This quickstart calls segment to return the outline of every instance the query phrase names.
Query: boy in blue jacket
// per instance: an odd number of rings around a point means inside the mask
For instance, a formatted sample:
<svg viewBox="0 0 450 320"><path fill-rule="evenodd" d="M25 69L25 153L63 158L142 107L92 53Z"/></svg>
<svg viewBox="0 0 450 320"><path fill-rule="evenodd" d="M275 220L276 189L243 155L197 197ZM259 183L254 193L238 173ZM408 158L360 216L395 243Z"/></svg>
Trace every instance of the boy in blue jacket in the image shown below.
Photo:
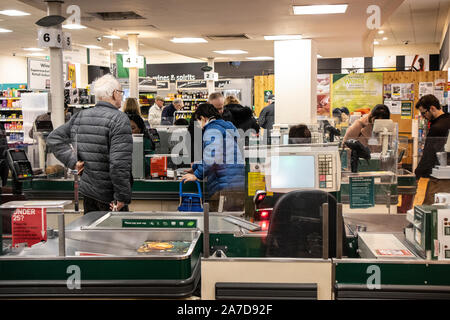
<svg viewBox="0 0 450 320"><path fill-rule="evenodd" d="M203 160L199 163L195 163L192 167L193 173L188 173L182 177L183 182L201 180L206 179L206 187L207 195L210 205L210 211L217 211L220 196L225 196L224 211L238 211L243 210L245 181L245 170L243 158L238 146L239 133L234 125L228 121L224 121L215 107L210 104L201 104L198 107L191 121L199 121L203 131Z"/></svg>

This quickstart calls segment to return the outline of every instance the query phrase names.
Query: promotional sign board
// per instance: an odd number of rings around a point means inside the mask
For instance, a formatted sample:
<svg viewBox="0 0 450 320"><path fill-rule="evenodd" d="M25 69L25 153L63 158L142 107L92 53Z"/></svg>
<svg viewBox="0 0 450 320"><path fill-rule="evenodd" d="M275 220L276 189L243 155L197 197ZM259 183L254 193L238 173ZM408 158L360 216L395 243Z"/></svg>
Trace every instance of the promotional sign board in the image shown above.
<svg viewBox="0 0 450 320"><path fill-rule="evenodd" d="M46 208L17 208L12 216L11 220L12 230L12 245L16 246L25 242L29 248L30 247L35 244L47 240L47 229Z"/></svg>
<svg viewBox="0 0 450 320"><path fill-rule="evenodd" d="M28 89L33 90L46 90L50 89L50 63L48 60L32 59L28 58ZM63 81L67 80L67 64L63 63Z"/></svg>
<svg viewBox="0 0 450 320"><path fill-rule="evenodd" d="M352 113L356 111L366 115L375 105L383 103L383 73L368 73L360 74L332 74L331 98L331 111L337 108L347 107L350 112Z"/></svg>
<svg viewBox="0 0 450 320"><path fill-rule="evenodd" d="M89 65L101 66L102 67L108 67L108 69L111 65L110 52L105 50L89 49Z"/></svg>

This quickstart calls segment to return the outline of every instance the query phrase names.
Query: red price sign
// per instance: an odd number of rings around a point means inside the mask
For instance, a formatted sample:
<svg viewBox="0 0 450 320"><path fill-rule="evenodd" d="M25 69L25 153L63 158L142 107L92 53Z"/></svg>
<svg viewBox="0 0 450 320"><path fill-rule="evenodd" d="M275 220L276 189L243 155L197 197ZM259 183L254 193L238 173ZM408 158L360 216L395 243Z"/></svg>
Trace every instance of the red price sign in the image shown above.
<svg viewBox="0 0 450 320"><path fill-rule="evenodd" d="M30 247L35 244L47 240L47 229L46 208L17 208L12 216L12 235L13 247L21 243L26 243L28 247Z"/></svg>

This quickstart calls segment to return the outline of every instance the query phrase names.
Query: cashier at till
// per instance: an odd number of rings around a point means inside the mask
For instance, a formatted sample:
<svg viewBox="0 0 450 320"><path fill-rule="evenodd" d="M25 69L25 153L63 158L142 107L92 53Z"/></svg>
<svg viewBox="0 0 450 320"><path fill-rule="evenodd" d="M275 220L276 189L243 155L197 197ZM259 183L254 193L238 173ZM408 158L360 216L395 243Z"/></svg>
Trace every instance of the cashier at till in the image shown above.
<svg viewBox="0 0 450 320"><path fill-rule="evenodd" d="M415 171L416 178L428 178L432 172L433 167L439 164L436 153L444 151L444 146L447 140L448 133L450 129L450 115L442 110L439 100L435 96L430 94L431 95L426 95L419 99L415 107L421 114L425 118L429 121L430 127L426 139L422 157Z"/></svg>
<svg viewBox="0 0 450 320"><path fill-rule="evenodd" d="M360 141L363 145L368 146L368 142L372 135L374 121L378 119L390 119L390 112L387 106L382 104L378 104L372 109L370 113L357 120L348 128L344 137L344 142L350 139L355 139Z"/></svg>

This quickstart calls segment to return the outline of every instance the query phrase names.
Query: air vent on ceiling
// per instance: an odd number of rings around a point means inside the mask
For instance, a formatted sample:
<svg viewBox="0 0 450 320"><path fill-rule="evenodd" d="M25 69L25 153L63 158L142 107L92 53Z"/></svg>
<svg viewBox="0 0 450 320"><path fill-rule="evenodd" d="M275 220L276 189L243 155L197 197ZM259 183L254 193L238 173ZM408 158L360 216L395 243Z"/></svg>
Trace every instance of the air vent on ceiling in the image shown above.
<svg viewBox="0 0 450 320"><path fill-rule="evenodd" d="M145 18L132 11L127 11L129 12L103 12L89 13L105 21L111 21L130 20L141 19L145 19Z"/></svg>
<svg viewBox="0 0 450 320"><path fill-rule="evenodd" d="M206 37L212 40L243 40L250 39L248 35L244 34L233 34L229 35L206 35Z"/></svg>

